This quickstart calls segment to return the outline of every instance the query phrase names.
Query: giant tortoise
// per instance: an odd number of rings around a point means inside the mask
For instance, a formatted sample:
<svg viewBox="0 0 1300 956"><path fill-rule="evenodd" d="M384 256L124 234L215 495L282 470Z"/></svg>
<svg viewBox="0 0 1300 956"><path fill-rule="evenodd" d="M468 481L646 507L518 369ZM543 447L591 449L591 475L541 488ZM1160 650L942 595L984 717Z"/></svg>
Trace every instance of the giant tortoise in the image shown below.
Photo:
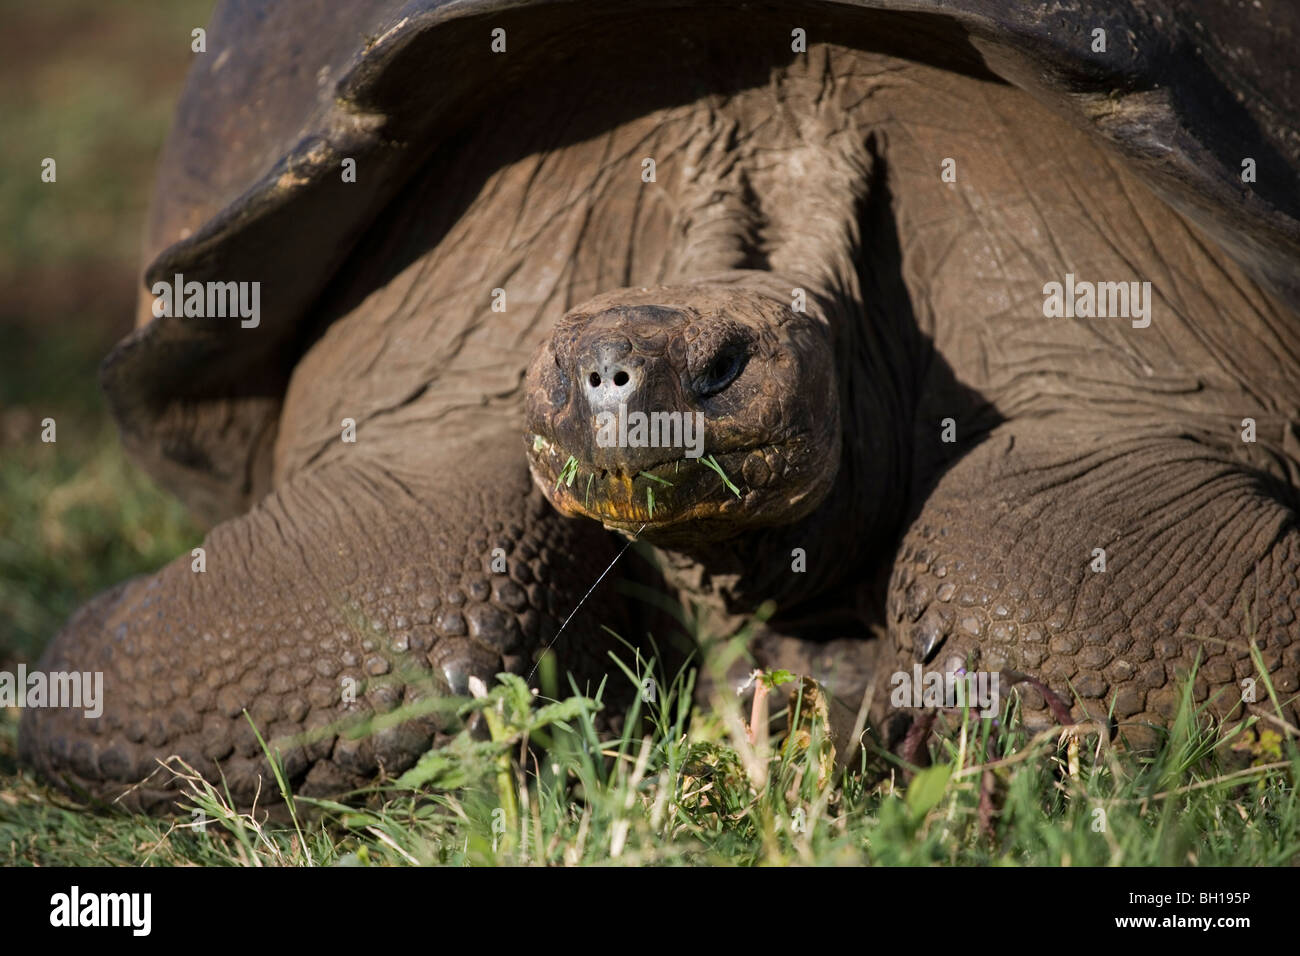
<svg viewBox="0 0 1300 956"><path fill-rule="evenodd" d="M1169 721L1183 680L1221 716L1245 713L1256 683L1292 715L1300 678L1300 315L1300 157L1293 6L1210 0L830 0L798 3L570 2L566 0L223 0L196 57L159 173L137 328L103 362L102 382L130 455L213 526L199 551L96 597L49 644L41 669L103 672L103 717L57 708L26 711L19 735L23 759L63 786L116 797L174 753L247 802L267 773L253 725L282 746L288 782L302 794L336 793L404 768L455 728L436 709L364 737L334 731L345 717L455 696L505 670L530 677L546 648L583 689L598 686L623 642L669 641L645 589L698 609L714 637L752 625L754 658L816 675L849 713L871 692L870 732L891 747L918 711L894 706L890 676L920 669L1011 674L1027 722L1056 703L1135 734ZM155 774L128 801L151 809L174 800L172 785ZM259 290L254 311L209 307L234 289ZM610 690L605 717L617 723L620 695Z"/></svg>

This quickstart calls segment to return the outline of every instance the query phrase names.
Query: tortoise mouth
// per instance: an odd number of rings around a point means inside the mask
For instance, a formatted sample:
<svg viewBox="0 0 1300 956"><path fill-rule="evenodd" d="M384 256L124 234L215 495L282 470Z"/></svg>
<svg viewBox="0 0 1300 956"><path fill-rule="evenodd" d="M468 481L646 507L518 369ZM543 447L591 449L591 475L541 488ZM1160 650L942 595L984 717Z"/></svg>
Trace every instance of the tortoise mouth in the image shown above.
<svg viewBox="0 0 1300 956"><path fill-rule="evenodd" d="M732 514L743 507L752 490L742 476L746 459L770 446L746 446L699 457L673 457L635 472L619 467L601 467L579 458L550 438L539 434L527 435L529 464L535 482L556 508L566 515L596 519L609 528L636 534Z"/></svg>

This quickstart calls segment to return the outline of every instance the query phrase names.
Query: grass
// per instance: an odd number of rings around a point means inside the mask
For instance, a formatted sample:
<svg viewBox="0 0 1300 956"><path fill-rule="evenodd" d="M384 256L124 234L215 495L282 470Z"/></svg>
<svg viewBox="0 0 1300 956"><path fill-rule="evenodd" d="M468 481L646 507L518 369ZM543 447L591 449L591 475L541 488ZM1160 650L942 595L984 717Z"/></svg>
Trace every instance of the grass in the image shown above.
<svg viewBox="0 0 1300 956"><path fill-rule="evenodd" d="M115 341L131 329L138 284L140 240L157 157L190 60L190 29L207 22L213 0L178 0L164 4L99 3L94 0L53 0L6 11L6 28L0 35L0 137L7 145L0 158L0 337L7 345L0 353L0 667L32 658L75 607L117 581L154 568L197 543L200 535L176 502L162 495L124 459L99 393L96 367ZM56 183L41 182L41 160L49 155L59 163ZM44 420L55 420L57 442L41 441Z"/></svg>
<svg viewBox="0 0 1300 956"><path fill-rule="evenodd" d="M571 487L578 472L578 462L575 456L570 456L566 461L559 474L556 481L555 490L558 490L562 483Z"/></svg>
<svg viewBox="0 0 1300 956"><path fill-rule="evenodd" d="M700 459L700 462L718 474L724 486L737 497L741 496L739 489L728 477L722 467L712 455L711 455Z"/></svg>
<svg viewBox="0 0 1300 956"><path fill-rule="evenodd" d="M81 439L69 434L52 445L32 444L24 457L6 455L0 462L0 540L0 666L5 659L32 660L61 623L88 597L135 574L158 567L199 543L200 535L177 501L161 494L141 473L124 459L112 428L106 426Z"/></svg>
<svg viewBox="0 0 1300 956"><path fill-rule="evenodd" d="M125 250L134 274L144 206L158 151L192 55L190 30L207 24L215 0L177 0L140 4L86 0L43 0L41 4L5 5L6 29L0 36L0 116L6 145L0 160L0 260L20 274L49 269L56 272L69 263L91 266ZM41 163L46 156L57 161L57 182L48 184L40 179Z"/></svg>
<svg viewBox="0 0 1300 956"><path fill-rule="evenodd" d="M953 712L930 748L931 765L906 783L898 762L869 748L838 766L815 683L797 680L779 689L789 697L771 716L793 733L751 733L735 699L718 698L704 709L693 705L694 671L657 675L655 695L637 697L622 735L602 737L594 720L604 694L557 696L553 668L542 668L542 695L509 674L460 708L487 715L492 739L476 741L465 732L400 776L352 796L348 803L293 797L277 767L271 786L289 801L281 823L233 810L223 791L174 761L168 767L187 783L190 811L171 820L83 812L5 765L12 762L14 721L0 726L0 862L240 865L794 865L798 864L971 865L1285 865L1300 860L1300 802L1295 787L1300 751L1259 716L1231 734L1218 728L1186 688L1179 711L1156 753L1140 757L1086 732L1064 736L1059 727L1030 737L1007 711L999 724ZM642 689L654 662L617 663L620 678Z"/></svg>

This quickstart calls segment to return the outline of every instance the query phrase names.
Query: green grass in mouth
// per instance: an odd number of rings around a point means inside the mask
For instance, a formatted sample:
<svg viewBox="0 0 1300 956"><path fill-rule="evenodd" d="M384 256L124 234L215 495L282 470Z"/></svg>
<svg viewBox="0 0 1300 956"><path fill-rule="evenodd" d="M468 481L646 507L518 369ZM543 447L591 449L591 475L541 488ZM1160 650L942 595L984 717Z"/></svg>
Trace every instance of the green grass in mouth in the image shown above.
<svg viewBox="0 0 1300 956"><path fill-rule="evenodd" d="M741 497L741 493L739 489L729 478L721 466L712 455L705 458L701 458L700 462L717 473L721 479L725 487L729 489L737 498Z"/></svg>
<svg viewBox="0 0 1300 956"><path fill-rule="evenodd" d="M558 475L555 489L557 492L561 484L571 487L578 471L578 463L576 457L571 455L568 459Z"/></svg>

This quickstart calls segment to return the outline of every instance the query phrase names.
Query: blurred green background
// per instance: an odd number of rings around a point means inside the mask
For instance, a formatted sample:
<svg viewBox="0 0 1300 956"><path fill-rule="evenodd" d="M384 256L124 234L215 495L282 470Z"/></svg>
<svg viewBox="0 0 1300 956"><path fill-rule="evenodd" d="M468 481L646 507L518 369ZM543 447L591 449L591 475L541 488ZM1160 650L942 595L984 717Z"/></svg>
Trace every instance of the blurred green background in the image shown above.
<svg viewBox="0 0 1300 956"><path fill-rule="evenodd" d="M183 509L125 460L99 390L97 367L103 356L131 328L142 268L139 253L157 160L191 60L191 29L207 25L215 0L0 0L0 313L0 670L34 658L76 605L123 578L154 569L197 542L202 532L188 521ZM40 180L43 158L57 160L57 183ZM56 419L57 442L41 442L41 420Z"/></svg>

